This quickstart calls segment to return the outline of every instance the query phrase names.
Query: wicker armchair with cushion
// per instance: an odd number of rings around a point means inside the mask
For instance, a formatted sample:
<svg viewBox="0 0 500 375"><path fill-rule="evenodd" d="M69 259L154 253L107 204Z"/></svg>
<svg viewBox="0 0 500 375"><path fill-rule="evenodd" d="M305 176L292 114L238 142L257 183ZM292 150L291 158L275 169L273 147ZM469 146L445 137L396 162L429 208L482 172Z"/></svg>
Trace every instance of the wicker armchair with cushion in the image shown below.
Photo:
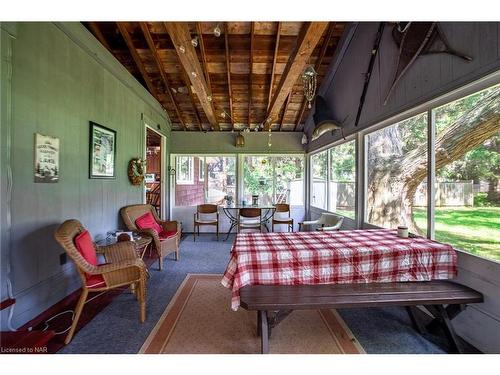
<svg viewBox="0 0 500 375"><path fill-rule="evenodd" d="M147 269L145 264L137 255L134 245L131 241L121 242L106 246L95 246L89 233L79 221L73 219L66 221L59 226L55 233L55 238L74 262L83 284L82 293L75 309L73 323L64 341L67 345L72 339L89 292L101 292L110 290L118 287L129 286L138 299L140 306L140 321L144 323L146 314L146 287ZM97 263L97 253L103 253L107 263L101 265Z"/></svg>
<svg viewBox="0 0 500 375"><path fill-rule="evenodd" d="M137 205L132 205L121 208L120 213L127 228L131 231L135 231L143 235L149 236L153 238L153 245L159 257L159 269L163 270L163 258L170 253L175 253L175 259L180 260L179 249L179 245L181 232L181 228L177 221L161 221L156 211L151 205L145 204L139 204Z"/></svg>

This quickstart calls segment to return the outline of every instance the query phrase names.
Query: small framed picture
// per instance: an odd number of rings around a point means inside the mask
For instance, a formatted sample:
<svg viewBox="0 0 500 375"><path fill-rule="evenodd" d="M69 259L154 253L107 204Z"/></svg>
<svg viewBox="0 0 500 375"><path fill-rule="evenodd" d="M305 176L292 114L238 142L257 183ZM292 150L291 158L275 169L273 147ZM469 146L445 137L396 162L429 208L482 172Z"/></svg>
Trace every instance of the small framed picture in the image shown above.
<svg viewBox="0 0 500 375"><path fill-rule="evenodd" d="M117 176L115 174L116 152L116 131L90 121L89 154L89 178L94 179L113 179Z"/></svg>
<svg viewBox="0 0 500 375"><path fill-rule="evenodd" d="M59 179L59 138L49 136L36 133L35 136L35 148L34 183L57 183Z"/></svg>

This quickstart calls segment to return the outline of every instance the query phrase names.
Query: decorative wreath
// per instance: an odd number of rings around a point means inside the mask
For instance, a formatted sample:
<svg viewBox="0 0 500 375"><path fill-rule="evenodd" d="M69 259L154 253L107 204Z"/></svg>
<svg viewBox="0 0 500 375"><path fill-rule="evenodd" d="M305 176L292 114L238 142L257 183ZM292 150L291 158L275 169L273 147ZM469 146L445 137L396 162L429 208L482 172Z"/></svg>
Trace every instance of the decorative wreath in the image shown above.
<svg viewBox="0 0 500 375"><path fill-rule="evenodd" d="M139 158L134 158L129 161L128 168L128 176L130 181L132 185L137 186L141 185L144 179L145 165L143 164L145 164L143 160Z"/></svg>

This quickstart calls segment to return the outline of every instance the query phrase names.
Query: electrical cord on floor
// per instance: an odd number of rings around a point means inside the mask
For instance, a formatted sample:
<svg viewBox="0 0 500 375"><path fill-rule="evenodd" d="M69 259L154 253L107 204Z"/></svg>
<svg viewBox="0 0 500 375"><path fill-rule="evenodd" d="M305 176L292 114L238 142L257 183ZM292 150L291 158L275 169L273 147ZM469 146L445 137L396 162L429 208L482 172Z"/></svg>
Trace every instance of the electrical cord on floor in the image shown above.
<svg viewBox="0 0 500 375"><path fill-rule="evenodd" d="M58 335L63 334L69 331L74 320L74 310L66 310L59 313L44 321L44 323L45 327L41 331L46 331L49 327L49 322L61 315L72 312L71 324L64 330L55 332L55 335ZM86 304L106 293L108 291L104 291L99 293L91 298L85 301L85 305ZM120 290L124 291L128 288L118 288L114 290ZM28 331L32 331L34 327L30 327L29 326Z"/></svg>

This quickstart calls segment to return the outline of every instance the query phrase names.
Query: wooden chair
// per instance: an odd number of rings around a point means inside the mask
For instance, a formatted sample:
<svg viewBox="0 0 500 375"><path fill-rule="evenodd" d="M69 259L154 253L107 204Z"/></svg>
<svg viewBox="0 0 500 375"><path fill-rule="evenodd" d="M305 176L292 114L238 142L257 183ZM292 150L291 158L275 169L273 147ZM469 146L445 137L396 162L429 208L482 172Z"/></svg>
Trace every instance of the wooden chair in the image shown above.
<svg viewBox="0 0 500 375"><path fill-rule="evenodd" d="M92 265L82 255L75 245L75 238L86 230L78 220L71 219L66 221L59 226L55 233L55 238L74 262L82 281L82 292L75 309L73 322L64 342L68 344L72 339L88 295L91 292L103 292L120 287L130 286L139 302L140 308L140 321L144 323L146 314L146 288L147 268L144 262L138 257L133 242L126 241L106 246L94 246L97 253L103 253L107 263L102 265ZM95 282L97 278L101 282Z"/></svg>
<svg viewBox="0 0 500 375"><path fill-rule="evenodd" d="M287 228L288 232L292 231L293 233L293 227L294 221L291 217L290 206L289 204L280 203L275 205L275 210L273 214L272 221L272 230L274 233L274 228L275 224L278 225L287 225ZM282 214L284 213L288 213L288 218L275 214Z"/></svg>
<svg viewBox="0 0 500 375"><path fill-rule="evenodd" d="M316 229L318 231L337 231L341 229L344 217L340 216L329 213L322 213L319 219L310 221L305 221L299 224L299 231L301 231L302 227L306 225L311 226L317 226Z"/></svg>
<svg viewBox="0 0 500 375"><path fill-rule="evenodd" d="M120 213L125 224L128 230L137 232L143 235L152 237L154 249L156 250L159 258L159 269L163 270L163 258L170 253L175 253L175 259L180 260L179 245L181 233L181 225L175 221L163 221L159 218L157 213L153 206L146 204L139 204L137 205L132 205L121 208ZM159 233L152 229L146 229L140 230L136 224L136 220L148 212L152 214L155 220L162 228L165 231L174 234L166 238L161 238Z"/></svg>
<svg viewBox="0 0 500 375"><path fill-rule="evenodd" d="M249 208L243 208L239 209L238 216L238 233L243 229L258 229L262 233L262 210L259 208L253 208L247 207Z"/></svg>
<svg viewBox="0 0 500 375"><path fill-rule="evenodd" d="M198 237L200 234L200 226L215 226L216 230L217 242L219 239L219 219L218 206L214 204L203 204L197 206L197 211L194 215L194 224L193 241L195 241L196 235L196 230L198 230ZM206 217L202 217L199 215L212 215L215 214L215 219L207 219Z"/></svg>

